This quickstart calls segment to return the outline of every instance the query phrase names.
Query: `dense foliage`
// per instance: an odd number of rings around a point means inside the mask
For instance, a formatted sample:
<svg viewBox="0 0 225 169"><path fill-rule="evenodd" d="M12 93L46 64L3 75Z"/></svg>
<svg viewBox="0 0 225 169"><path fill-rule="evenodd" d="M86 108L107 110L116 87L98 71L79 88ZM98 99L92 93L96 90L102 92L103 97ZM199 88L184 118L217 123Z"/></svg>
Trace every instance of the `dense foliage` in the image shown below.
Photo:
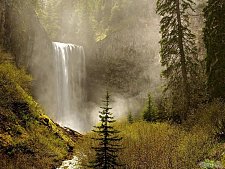
<svg viewBox="0 0 225 169"><path fill-rule="evenodd" d="M175 126L165 123L159 123L153 124L145 122L136 122L132 124L120 123L116 124L116 126L121 132L123 139L122 144L125 148L119 155L119 159L125 163L125 168L134 169L141 168L166 169L164 168L172 169L176 168L183 169L191 168L194 169L199 169L199 160L206 158L212 158L215 154L210 154L213 146L214 141L212 137L200 128L196 129L193 128L192 130L188 132L177 126ZM76 147L77 151L77 157L81 160L82 164L86 164L89 160L93 158L95 154L93 150L90 151L92 145L99 145L96 141L91 139L95 133L90 133L84 137L82 141L79 141ZM221 152L215 156L219 159L224 157ZM82 152L87 155L84 156L78 152Z"/></svg>
<svg viewBox="0 0 225 169"><path fill-rule="evenodd" d="M156 121L158 117L157 116L157 112L156 107L155 109L150 93L148 96L146 107L144 111L143 112L143 120L147 121L148 122L154 122Z"/></svg>
<svg viewBox="0 0 225 169"><path fill-rule="evenodd" d="M204 34L204 38L205 46L207 50L207 55L206 59L207 63L208 88L209 93L212 98L225 98L225 79L224 73L225 75L225 47L224 49L225 41L224 37L225 29L225 2L220 0L209 0L207 6L204 10L204 15L206 20L205 23Z"/></svg>
<svg viewBox="0 0 225 169"><path fill-rule="evenodd" d="M197 56L197 49L195 43L195 35L191 33L189 17L187 12L193 10L193 1L189 0L171 0L173 1L157 0L157 10L158 14L162 16L161 23L160 21L161 28L162 40L160 41L161 47L161 60L162 66L165 66L165 70L163 71L163 75L168 81L166 89L170 91L170 95L169 96L172 103L173 111L178 114L183 118L181 119L186 119L188 110L190 109L191 101L191 93L193 92L190 83L192 83L196 80L198 59Z"/></svg>

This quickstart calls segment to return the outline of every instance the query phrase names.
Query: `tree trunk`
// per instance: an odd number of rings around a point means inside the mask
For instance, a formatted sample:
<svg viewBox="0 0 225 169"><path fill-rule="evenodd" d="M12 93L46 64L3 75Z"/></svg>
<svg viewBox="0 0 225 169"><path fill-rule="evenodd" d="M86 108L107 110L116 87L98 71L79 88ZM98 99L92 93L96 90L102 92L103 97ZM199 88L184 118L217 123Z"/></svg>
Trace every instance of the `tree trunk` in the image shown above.
<svg viewBox="0 0 225 169"><path fill-rule="evenodd" d="M184 92L186 99L185 97L186 102L185 105L185 111L183 115L183 119L186 119L188 111L189 111L190 101L190 93L188 80L187 73L187 68L185 55L183 43L183 30L181 21L180 4L180 0L175 0L176 2L176 11L177 15L178 29L178 45L180 57L180 61L181 65L182 75L184 88Z"/></svg>

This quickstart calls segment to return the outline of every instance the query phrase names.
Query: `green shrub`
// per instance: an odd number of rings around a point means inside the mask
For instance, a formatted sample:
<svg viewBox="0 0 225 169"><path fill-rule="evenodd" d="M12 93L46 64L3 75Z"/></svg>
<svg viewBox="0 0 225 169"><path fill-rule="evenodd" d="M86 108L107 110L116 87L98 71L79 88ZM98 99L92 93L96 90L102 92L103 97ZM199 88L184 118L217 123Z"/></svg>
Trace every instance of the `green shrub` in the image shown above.
<svg viewBox="0 0 225 169"><path fill-rule="evenodd" d="M217 137L218 138L224 134L225 137L225 108L224 110L225 104L220 100L215 100L211 102L200 106L199 107L199 108L193 111L192 114L193 115L190 115L185 125L188 129L200 128L204 130L205 133L207 133L213 137Z"/></svg>
<svg viewBox="0 0 225 169"><path fill-rule="evenodd" d="M13 103L18 102L23 102L24 100L24 93L29 93L30 89L31 81L31 76L30 76L27 74L26 74L25 70L19 69L14 66L14 65L7 63L2 63L4 64L0 64L0 106L4 107L8 107L12 106Z"/></svg>
<svg viewBox="0 0 225 169"><path fill-rule="evenodd" d="M187 132L179 127L175 126L165 123L154 123L140 122L136 122L132 124L126 123L117 123L117 129L121 131L121 136L123 137L122 146L126 148L119 154L120 161L126 164L126 168L133 169L140 168L163 169L185 169L189 168L194 169L199 169L199 160L203 159L207 155L211 148L213 144L213 139L206 133L200 128L197 130L192 130ZM95 141L90 139L94 133L90 133L81 140L77 144L76 148L78 157L84 165L91 159L94 157L94 153L91 149L91 146L97 145Z"/></svg>

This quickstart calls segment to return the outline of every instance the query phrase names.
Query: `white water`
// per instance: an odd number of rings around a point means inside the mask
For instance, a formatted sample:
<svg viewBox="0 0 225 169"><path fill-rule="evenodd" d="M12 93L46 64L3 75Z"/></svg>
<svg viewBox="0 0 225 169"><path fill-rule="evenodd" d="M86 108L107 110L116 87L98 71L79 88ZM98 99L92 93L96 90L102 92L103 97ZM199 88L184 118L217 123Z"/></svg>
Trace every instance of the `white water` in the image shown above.
<svg viewBox="0 0 225 169"><path fill-rule="evenodd" d="M85 112L83 104L85 99L85 91L84 91L86 75L85 60L85 56L83 47L65 43L53 42L53 45L55 57L55 66L54 64L55 70L55 86L54 99L56 103L56 112L54 112L53 117L54 120L63 126L69 127L75 130L82 131L85 127L84 128L86 119Z"/></svg>
<svg viewBox="0 0 225 169"><path fill-rule="evenodd" d="M56 169L80 169L81 168L79 162L78 158L75 156L74 156L72 160L66 160L62 162L62 165L58 168Z"/></svg>

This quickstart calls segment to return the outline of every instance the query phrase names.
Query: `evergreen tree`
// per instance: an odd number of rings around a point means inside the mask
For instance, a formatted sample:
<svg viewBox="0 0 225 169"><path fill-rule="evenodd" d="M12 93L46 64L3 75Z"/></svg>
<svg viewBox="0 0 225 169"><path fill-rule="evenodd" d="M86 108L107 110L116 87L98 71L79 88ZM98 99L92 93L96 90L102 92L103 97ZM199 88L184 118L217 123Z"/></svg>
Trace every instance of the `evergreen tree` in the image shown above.
<svg viewBox="0 0 225 169"><path fill-rule="evenodd" d="M170 96L172 100L172 109L178 109L177 112L182 112L181 117L185 119L190 108L191 103L191 98L192 86L190 83L196 78L197 74L195 71L198 64L197 57L197 49L195 45L195 36L191 32L189 28L190 23L189 20L188 12L194 11L192 7L194 3L192 0L157 0L157 13L162 16L161 23L160 21L162 38L160 42L161 46L161 60L162 66L165 66L165 70L163 71L163 75L168 81L166 91L170 91Z"/></svg>
<svg viewBox="0 0 225 169"><path fill-rule="evenodd" d="M132 113L130 112L129 111L128 118L128 122L131 124L134 122Z"/></svg>
<svg viewBox="0 0 225 169"><path fill-rule="evenodd" d="M156 111L154 107L152 101L150 93L148 96L147 107L143 114L143 119L148 122L153 122L157 120L157 116Z"/></svg>
<svg viewBox="0 0 225 169"><path fill-rule="evenodd" d="M208 4L204 10L204 14L206 21L205 20L204 36L204 40L207 51L207 59L206 57L207 66L208 90L211 97L212 98L225 98L225 1L223 0L208 0Z"/></svg>
<svg viewBox="0 0 225 169"><path fill-rule="evenodd" d="M104 102L103 100L104 105L103 107L99 107L103 110L99 112L100 122L101 123L99 126L95 126L95 130L92 130L99 135L98 136L98 137L92 139L99 141L99 143L97 147L93 147L96 153L96 157L94 161L92 162L91 163L91 167L95 168L96 169L113 169L118 166L122 166L117 162L118 155L118 151L121 149L121 145L118 143L120 142L122 138L117 135L120 131L115 130L113 126L111 124L115 122L115 121L112 115L113 114L108 111L113 108L109 107L110 96L108 92L107 92L106 96Z"/></svg>

